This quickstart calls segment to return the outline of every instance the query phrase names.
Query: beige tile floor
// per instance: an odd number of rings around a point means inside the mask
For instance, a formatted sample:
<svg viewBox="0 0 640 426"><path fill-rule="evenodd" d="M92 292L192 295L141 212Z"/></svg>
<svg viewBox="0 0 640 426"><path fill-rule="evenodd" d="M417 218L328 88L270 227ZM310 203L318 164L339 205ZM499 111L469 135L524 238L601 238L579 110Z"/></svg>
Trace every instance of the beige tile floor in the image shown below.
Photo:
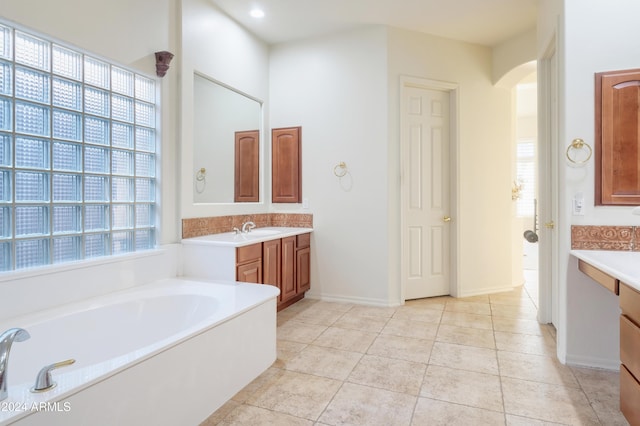
<svg viewBox="0 0 640 426"><path fill-rule="evenodd" d="M525 287L510 292L460 299L444 297L411 301L398 308L381 308L316 301L306 299L278 313L278 359L269 369L208 418L202 425L382 425L615 425L627 425L618 408L618 376L616 372L564 366L555 357L555 333L551 326L541 325L535 320L536 308Z"/></svg>

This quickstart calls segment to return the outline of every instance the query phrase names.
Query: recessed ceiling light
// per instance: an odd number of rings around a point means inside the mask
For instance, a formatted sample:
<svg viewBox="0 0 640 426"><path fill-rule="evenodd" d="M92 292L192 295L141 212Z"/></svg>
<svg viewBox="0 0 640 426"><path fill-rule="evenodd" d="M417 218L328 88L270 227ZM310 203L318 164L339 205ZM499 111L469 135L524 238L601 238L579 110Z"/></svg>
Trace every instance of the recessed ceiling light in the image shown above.
<svg viewBox="0 0 640 426"><path fill-rule="evenodd" d="M254 17L255 18L262 18L265 16L265 12L263 10L256 8L255 8L250 11L250 16Z"/></svg>

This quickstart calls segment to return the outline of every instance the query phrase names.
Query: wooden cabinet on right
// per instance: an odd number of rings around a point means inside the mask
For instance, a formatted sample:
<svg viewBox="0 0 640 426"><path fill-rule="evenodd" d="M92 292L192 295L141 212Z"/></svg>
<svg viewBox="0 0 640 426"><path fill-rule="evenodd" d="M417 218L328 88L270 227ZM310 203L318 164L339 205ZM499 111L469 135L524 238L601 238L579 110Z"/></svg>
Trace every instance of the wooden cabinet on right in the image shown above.
<svg viewBox="0 0 640 426"><path fill-rule="evenodd" d="M301 188L301 127L272 129L272 203L299 203L302 201Z"/></svg>
<svg viewBox="0 0 640 426"><path fill-rule="evenodd" d="M631 425L640 425L640 293L624 283L620 283L620 305L622 313L620 320L620 356L621 360L620 377L620 409Z"/></svg>
<svg viewBox="0 0 640 426"><path fill-rule="evenodd" d="M595 189L596 205L640 205L640 117L638 113L640 106L640 69L627 70L597 73L595 85L596 99L595 103L596 121L595 136L595 154L596 176Z"/></svg>

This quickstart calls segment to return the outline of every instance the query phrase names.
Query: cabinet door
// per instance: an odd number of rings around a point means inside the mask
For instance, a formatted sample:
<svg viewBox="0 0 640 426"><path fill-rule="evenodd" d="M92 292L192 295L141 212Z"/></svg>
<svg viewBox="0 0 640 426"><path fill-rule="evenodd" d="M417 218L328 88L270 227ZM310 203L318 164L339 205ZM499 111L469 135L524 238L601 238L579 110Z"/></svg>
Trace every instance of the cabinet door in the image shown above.
<svg viewBox="0 0 640 426"><path fill-rule="evenodd" d="M632 425L636 425L640 424L640 384L626 368L623 364L620 368L620 409L628 421Z"/></svg>
<svg viewBox="0 0 640 426"><path fill-rule="evenodd" d="M272 129L272 202L277 203L297 203L301 202L301 127Z"/></svg>
<svg viewBox="0 0 640 426"><path fill-rule="evenodd" d="M235 133L235 139L234 202L259 202L259 130L253 130L251 131L243 131Z"/></svg>
<svg viewBox="0 0 640 426"><path fill-rule="evenodd" d="M263 243L263 283L273 285L280 288L281 282L281 242L280 238L275 240L267 241Z"/></svg>
<svg viewBox="0 0 640 426"><path fill-rule="evenodd" d="M262 258L257 260L237 266L237 270L236 277L237 281L252 283L262 283Z"/></svg>
<svg viewBox="0 0 640 426"><path fill-rule="evenodd" d="M282 277L280 301L284 302L296 296L297 294L295 270L296 256L295 247L296 249L296 236L281 239L281 251L282 255L281 260L282 269L281 271Z"/></svg>
<svg viewBox="0 0 640 426"><path fill-rule="evenodd" d="M310 246L302 249L297 250L296 259L296 268L297 282L298 292L301 293L306 291L310 289Z"/></svg>
<svg viewBox="0 0 640 426"><path fill-rule="evenodd" d="M640 69L600 73L596 73L596 139L595 143L596 161L596 204L607 205L640 205L640 119L638 112L640 105Z"/></svg>

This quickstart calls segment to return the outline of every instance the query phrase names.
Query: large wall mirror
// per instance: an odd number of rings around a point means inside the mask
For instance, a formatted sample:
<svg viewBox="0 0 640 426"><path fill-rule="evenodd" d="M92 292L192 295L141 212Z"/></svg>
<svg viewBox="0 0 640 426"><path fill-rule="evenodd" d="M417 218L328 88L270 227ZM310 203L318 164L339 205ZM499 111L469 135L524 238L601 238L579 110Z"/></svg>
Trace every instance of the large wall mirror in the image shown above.
<svg viewBox="0 0 640 426"><path fill-rule="evenodd" d="M261 129L262 105L259 101L212 80L201 74L194 73L194 130L193 161L194 203L214 203L259 202L259 188L263 186L260 171L264 169L260 163L262 150L260 141Z"/></svg>

